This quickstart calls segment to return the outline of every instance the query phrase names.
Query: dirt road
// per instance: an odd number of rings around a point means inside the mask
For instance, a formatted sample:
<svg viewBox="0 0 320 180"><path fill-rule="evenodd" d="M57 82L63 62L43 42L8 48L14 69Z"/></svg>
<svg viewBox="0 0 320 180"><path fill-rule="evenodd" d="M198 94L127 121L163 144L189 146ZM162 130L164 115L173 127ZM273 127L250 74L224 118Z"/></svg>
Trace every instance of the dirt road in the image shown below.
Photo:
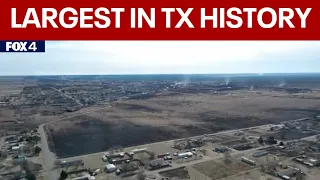
<svg viewBox="0 0 320 180"><path fill-rule="evenodd" d="M44 127L45 125L46 124L42 124L41 126L40 124L38 131L41 137L42 148L43 152L44 164L44 169L46 174L44 175L44 179L47 180L58 180L59 178L59 174L58 169L55 169L54 166L54 162L56 158L55 154L51 152L49 148L47 139Z"/></svg>
<svg viewBox="0 0 320 180"><path fill-rule="evenodd" d="M97 109L93 111L89 111L74 115L58 119L54 121L48 122L40 125L38 129L39 135L40 133L42 148L43 152L44 168L44 179L47 180L58 180L60 175L59 169L55 168L55 162L57 158L55 154L54 153L50 151L46 133L45 130L45 126L51 123L57 122L59 121L66 120L66 119L82 115L105 109L110 108L109 106L103 108Z"/></svg>

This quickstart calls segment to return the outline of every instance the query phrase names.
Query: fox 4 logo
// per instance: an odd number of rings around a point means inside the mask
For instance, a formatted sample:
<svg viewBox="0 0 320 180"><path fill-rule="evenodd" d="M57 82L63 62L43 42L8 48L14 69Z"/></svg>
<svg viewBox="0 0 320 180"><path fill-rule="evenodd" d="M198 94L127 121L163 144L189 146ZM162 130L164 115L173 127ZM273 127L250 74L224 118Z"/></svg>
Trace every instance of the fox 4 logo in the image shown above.
<svg viewBox="0 0 320 180"><path fill-rule="evenodd" d="M0 52L45 52L45 41L0 41Z"/></svg>
<svg viewBox="0 0 320 180"><path fill-rule="evenodd" d="M32 42L28 44L28 42L26 41L24 42L6 42L6 51L10 51L12 50L16 52L18 51L22 51L26 52L31 51L36 52L37 50L37 46L36 42Z"/></svg>

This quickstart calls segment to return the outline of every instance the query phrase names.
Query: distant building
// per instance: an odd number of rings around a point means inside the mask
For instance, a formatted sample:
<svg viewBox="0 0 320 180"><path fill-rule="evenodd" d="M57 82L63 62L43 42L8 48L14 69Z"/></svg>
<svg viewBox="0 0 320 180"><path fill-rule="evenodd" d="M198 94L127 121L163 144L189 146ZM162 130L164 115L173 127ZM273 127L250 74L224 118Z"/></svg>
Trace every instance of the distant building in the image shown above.
<svg viewBox="0 0 320 180"><path fill-rule="evenodd" d="M142 148L140 149L135 149L131 151L134 155L135 154L147 151L147 148Z"/></svg>
<svg viewBox="0 0 320 180"><path fill-rule="evenodd" d="M84 176L71 179L74 180L95 180L95 177L94 176L86 175Z"/></svg>
<svg viewBox="0 0 320 180"><path fill-rule="evenodd" d="M109 172L113 172L117 170L117 167L113 164L107 164L105 167L105 171L109 173Z"/></svg>
<svg viewBox="0 0 320 180"><path fill-rule="evenodd" d="M11 149L14 151L19 151L20 150L20 146L13 146Z"/></svg>
<svg viewBox="0 0 320 180"><path fill-rule="evenodd" d="M72 161L65 161L60 164L60 166L61 168L75 166L83 166L84 164L85 163L81 160L76 160Z"/></svg>
<svg viewBox="0 0 320 180"><path fill-rule="evenodd" d="M155 170L153 169L158 169L166 167L170 166L168 165L170 164L163 160L165 159L162 158L158 158L160 159L155 159L150 161L149 164L150 169Z"/></svg>
<svg viewBox="0 0 320 180"><path fill-rule="evenodd" d="M25 160L25 156L19 155L18 156L14 156L13 159L13 161L19 164L24 162Z"/></svg>
<svg viewBox="0 0 320 180"><path fill-rule="evenodd" d="M255 157L255 158L264 156L268 154L268 152L264 151L259 151L254 153L253 152L252 156Z"/></svg>
<svg viewBox="0 0 320 180"><path fill-rule="evenodd" d="M245 157L243 157L242 156L241 161L247 163L251 165L256 165L256 162L252 160Z"/></svg>
<svg viewBox="0 0 320 180"><path fill-rule="evenodd" d="M19 135L20 133L20 131L7 131L6 134L8 136L15 135Z"/></svg>
<svg viewBox="0 0 320 180"><path fill-rule="evenodd" d="M125 153L123 152L117 152L119 153L110 154L108 153L107 155L107 152L105 156L109 159L119 157L124 157L125 155Z"/></svg>
<svg viewBox="0 0 320 180"><path fill-rule="evenodd" d="M299 157L292 159L295 160L295 161L300 163L309 167L316 167L320 165L320 161L318 159L308 158Z"/></svg>
<svg viewBox="0 0 320 180"><path fill-rule="evenodd" d="M228 151L230 150L226 147L224 146L222 147L218 147L213 150L218 153L223 153Z"/></svg>
<svg viewBox="0 0 320 180"><path fill-rule="evenodd" d="M163 164L164 160L160 158L159 159L155 159L150 161L149 164L151 167L155 167L160 165Z"/></svg>
<svg viewBox="0 0 320 180"><path fill-rule="evenodd" d="M179 159L180 158L190 157L194 154L192 152L184 152L186 153L181 153L177 155Z"/></svg>

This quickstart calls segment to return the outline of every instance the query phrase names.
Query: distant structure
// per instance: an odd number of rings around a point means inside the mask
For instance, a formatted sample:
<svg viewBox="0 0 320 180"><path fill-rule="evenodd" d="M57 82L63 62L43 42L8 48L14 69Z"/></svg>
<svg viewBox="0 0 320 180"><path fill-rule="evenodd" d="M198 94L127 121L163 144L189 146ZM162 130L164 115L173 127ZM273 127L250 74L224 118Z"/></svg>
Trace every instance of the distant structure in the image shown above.
<svg viewBox="0 0 320 180"><path fill-rule="evenodd" d="M247 163L251 165L256 165L256 162L252 160L245 157L243 157L242 156L241 161Z"/></svg>
<svg viewBox="0 0 320 180"><path fill-rule="evenodd" d="M105 166L105 170L107 173L116 171L117 169L115 165L113 164L108 164Z"/></svg>
<svg viewBox="0 0 320 180"><path fill-rule="evenodd" d="M230 150L226 147L224 146L222 147L218 147L213 150L218 153L223 153L228 151Z"/></svg>
<svg viewBox="0 0 320 180"><path fill-rule="evenodd" d="M192 157L193 153L192 155L192 152L184 152L186 153L181 153L177 155L178 157L179 158Z"/></svg>

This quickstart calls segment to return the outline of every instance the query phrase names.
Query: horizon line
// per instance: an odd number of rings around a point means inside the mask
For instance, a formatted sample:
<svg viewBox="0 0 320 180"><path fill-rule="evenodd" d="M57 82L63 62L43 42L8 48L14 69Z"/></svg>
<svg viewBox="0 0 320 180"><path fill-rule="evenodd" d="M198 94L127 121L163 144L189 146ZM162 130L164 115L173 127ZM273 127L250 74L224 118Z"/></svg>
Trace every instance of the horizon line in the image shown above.
<svg viewBox="0 0 320 180"><path fill-rule="evenodd" d="M0 75L0 77L26 77L44 76L134 76L153 75L258 75L256 76L280 74L286 75L301 74L320 74L320 72L271 72L273 73L268 72L266 73L144 73L120 74L121 73L117 74L41 74L35 75L37 74L31 75Z"/></svg>

